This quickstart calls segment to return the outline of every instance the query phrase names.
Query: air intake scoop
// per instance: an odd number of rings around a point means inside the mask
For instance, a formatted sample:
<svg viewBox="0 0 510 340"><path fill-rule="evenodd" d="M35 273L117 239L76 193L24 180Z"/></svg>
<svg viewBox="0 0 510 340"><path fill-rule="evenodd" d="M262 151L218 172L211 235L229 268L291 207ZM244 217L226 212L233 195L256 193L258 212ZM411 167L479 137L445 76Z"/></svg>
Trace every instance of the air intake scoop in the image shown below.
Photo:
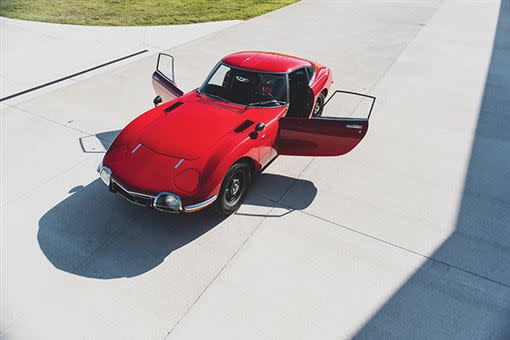
<svg viewBox="0 0 510 340"><path fill-rule="evenodd" d="M183 104L183 102L177 102L173 104L164 109L164 110L166 113L170 112Z"/></svg>

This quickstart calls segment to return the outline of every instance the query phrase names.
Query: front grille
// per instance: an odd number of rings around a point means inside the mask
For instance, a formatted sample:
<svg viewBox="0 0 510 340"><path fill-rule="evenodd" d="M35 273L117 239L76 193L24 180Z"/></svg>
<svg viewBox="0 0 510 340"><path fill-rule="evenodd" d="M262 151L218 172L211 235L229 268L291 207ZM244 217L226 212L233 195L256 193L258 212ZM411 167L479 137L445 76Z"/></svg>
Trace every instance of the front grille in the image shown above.
<svg viewBox="0 0 510 340"><path fill-rule="evenodd" d="M153 199L151 197L135 194L137 193L131 193L125 190L120 186L117 183L113 182L114 190L126 199L133 203L144 206L151 206L152 204Z"/></svg>

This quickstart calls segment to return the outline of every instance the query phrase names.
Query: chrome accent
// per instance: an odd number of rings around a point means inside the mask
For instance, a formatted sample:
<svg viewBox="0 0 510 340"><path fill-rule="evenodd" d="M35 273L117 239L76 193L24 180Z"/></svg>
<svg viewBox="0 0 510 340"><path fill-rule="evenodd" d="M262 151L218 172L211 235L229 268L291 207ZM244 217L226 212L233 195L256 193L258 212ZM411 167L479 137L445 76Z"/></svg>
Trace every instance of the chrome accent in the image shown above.
<svg viewBox="0 0 510 340"><path fill-rule="evenodd" d="M112 181L112 170L107 167L102 167L100 172L99 176L101 179L105 184L105 185L110 186L110 185Z"/></svg>
<svg viewBox="0 0 510 340"><path fill-rule="evenodd" d="M138 150L141 145L142 147L142 144L138 144L131 152L131 154L133 154Z"/></svg>
<svg viewBox="0 0 510 340"><path fill-rule="evenodd" d="M194 204L182 207L182 202L180 196L172 193L166 192L162 192L155 196L132 191L128 190L116 181L111 176L111 183L113 183L125 192L132 196L137 196L146 198L153 201L151 205L145 205L131 200L124 196L124 195L120 193L118 194L131 203L142 206L147 207L152 207L159 211L170 213L181 213L179 212L191 213L205 208L213 203L217 198L217 194L204 201ZM165 196L171 195L177 198L181 204L178 210L163 209L156 206L157 199L164 195ZM103 167L107 169L109 168Z"/></svg>
<svg viewBox="0 0 510 340"><path fill-rule="evenodd" d="M202 209L210 205L217 199L217 195L215 195L202 202L195 204L186 206L183 208L184 212L188 213L197 211Z"/></svg>
<svg viewBox="0 0 510 340"><path fill-rule="evenodd" d="M177 213L181 212L183 209L181 200L179 196L175 194L167 192L161 192L154 198L152 206L156 209L156 210L164 212ZM157 206L157 200L164 196L172 196L178 199L179 203L179 205L178 210L173 210L173 209L169 207L166 209Z"/></svg>
<svg viewBox="0 0 510 340"><path fill-rule="evenodd" d="M236 177L233 181L232 186L232 193L233 195L237 194L237 193L239 190L241 186L240 184L240 180L237 178Z"/></svg>
<svg viewBox="0 0 510 340"><path fill-rule="evenodd" d="M154 198L154 196L141 193L130 191L126 189L120 184L112 178L112 182L126 192L134 196L142 196L148 198Z"/></svg>
<svg viewBox="0 0 510 340"><path fill-rule="evenodd" d="M176 164L174 167L174 169L176 169L181 165L184 160L185 159L180 159Z"/></svg>
<svg viewBox="0 0 510 340"><path fill-rule="evenodd" d="M346 127L352 129L362 129L363 127L362 125L352 124L347 124Z"/></svg>
<svg viewBox="0 0 510 340"><path fill-rule="evenodd" d="M317 114L320 110L320 103L317 101L315 104L314 108L314 112L312 113Z"/></svg>
<svg viewBox="0 0 510 340"><path fill-rule="evenodd" d="M312 117L312 119L327 120L343 121L356 122L368 122L368 119L364 118L359 118L341 117L333 117L323 116L319 116L317 117ZM296 118L299 119L301 118Z"/></svg>

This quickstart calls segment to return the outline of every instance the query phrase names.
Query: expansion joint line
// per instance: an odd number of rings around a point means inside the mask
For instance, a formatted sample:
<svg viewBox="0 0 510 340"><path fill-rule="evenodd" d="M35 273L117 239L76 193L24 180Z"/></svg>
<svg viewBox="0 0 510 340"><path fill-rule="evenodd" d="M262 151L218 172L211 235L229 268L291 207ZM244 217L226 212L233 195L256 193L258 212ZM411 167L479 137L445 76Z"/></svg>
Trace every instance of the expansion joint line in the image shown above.
<svg viewBox="0 0 510 340"><path fill-rule="evenodd" d="M239 252L247 243L275 208L279 206L282 200L286 197L288 193L300 177L306 170L314 160L313 157L307 164L295 179L278 201L276 201L267 199L275 203L273 205L269 211L261 220L251 232L248 236L243 242L229 258L203 290L193 302L186 310L176 323L172 327L167 333L163 339L166 340L173 332L180 323L186 316L196 304L204 294L212 285L216 280L222 273L232 260L236 257Z"/></svg>

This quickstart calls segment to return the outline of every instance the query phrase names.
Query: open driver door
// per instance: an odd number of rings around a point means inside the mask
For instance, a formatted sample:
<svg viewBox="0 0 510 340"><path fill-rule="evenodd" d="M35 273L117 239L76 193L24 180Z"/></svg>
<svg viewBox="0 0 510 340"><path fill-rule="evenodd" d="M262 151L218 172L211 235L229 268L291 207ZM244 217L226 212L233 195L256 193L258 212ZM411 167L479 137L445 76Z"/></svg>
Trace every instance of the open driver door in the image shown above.
<svg viewBox="0 0 510 340"><path fill-rule="evenodd" d="M178 88L175 83L174 68L174 57L168 54L160 53L158 56L157 62L156 69L152 76L152 82L154 90L161 98L163 103L174 99L183 95L183 91Z"/></svg>
<svg viewBox="0 0 510 340"><path fill-rule="evenodd" d="M312 156L339 156L348 153L358 145L367 133L371 113L375 103L375 97L353 92L336 90L324 104L322 115L318 117L305 118L299 117L285 117L279 120L279 132L276 145L280 155ZM363 111L363 119L359 117Z"/></svg>

